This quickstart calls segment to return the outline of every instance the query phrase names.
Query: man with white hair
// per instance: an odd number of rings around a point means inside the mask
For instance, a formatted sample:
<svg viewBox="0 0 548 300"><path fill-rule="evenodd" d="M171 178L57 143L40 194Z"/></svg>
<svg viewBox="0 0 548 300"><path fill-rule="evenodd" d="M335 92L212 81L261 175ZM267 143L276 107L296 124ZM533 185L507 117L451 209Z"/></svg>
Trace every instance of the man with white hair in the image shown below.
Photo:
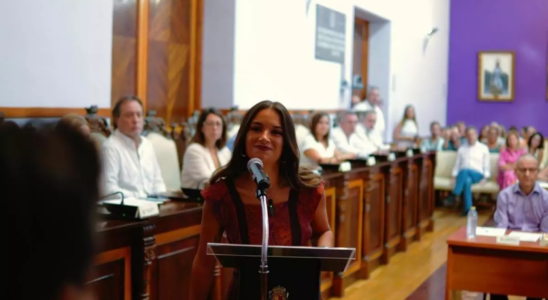
<svg viewBox="0 0 548 300"><path fill-rule="evenodd" d="M359 138L355 132L358 124L358 116L353 112L349 111L345 111L338 116L339 126L334 128L331 132L331 137L335 144L338 150L345 154L350 154L354 156L353 158L359 157L360 158L366 158L376 150L372 147L369 147Z"/></svg>
<svg viewBox="0 0 548 300"><path fill-rule="evenodd" d="M368 88L369 92L366 99L359 103L354 106L353 110L356 112L363 112L373 110L376 114L376 124L374 129L379 133L381 137L384 136L385 128L385 119L382 111L381 104L381 100L379 88L374 86Z"/></svg>
<svg viewBox="0 0 548 300"><path fill-rule="evenodd" d="M384 144L382 138L381 134L376 130L377 117L376 111L370 110L360 114L361 118L361 124L356 129L356 135L360 138L361 146L362 148L367 149L372 152L382 152L386 151L390 149L390 145Z"/></svg>

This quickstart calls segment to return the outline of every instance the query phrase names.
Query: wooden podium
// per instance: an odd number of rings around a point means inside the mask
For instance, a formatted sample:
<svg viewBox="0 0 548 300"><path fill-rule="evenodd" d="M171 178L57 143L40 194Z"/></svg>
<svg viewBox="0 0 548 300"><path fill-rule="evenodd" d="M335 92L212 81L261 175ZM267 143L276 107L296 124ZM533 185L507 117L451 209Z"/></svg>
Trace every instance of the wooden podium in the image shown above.
<svg viewBox="0 0 548 300"><path fill-rule="evenodd" d="M275 246L268 246L267 299L277 300L298 299L320 300L320 272L324 271L341 273L346 270L354 258L355 248L330 248ZM261 245L254 245L208 243L207 254L215 256L219 263L224 267L237 269L236 274L239 278L239 299L261 299L261 276L259 272L261 261Z"/></svg>

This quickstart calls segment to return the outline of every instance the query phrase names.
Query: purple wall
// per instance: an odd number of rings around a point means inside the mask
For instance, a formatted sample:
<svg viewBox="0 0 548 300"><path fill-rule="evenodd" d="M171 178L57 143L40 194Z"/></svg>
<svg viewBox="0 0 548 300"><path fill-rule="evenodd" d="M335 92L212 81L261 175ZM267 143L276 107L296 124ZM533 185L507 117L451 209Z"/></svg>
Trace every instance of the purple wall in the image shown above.
<svg viewBox="0 0 548 300"><path fill-rule="evenodd" d="M448 125L460 120L479 127L492 121L496 121L508 127L512 125L519 126L533 125L544 134L548 134L548 102L546 98L548 42L548 0L451 0L449 75L447 118ZM498 50L515 51L515 82L514 101L507 103L478 101L477 82L478 65L477 58L478 51Z"/></svg>

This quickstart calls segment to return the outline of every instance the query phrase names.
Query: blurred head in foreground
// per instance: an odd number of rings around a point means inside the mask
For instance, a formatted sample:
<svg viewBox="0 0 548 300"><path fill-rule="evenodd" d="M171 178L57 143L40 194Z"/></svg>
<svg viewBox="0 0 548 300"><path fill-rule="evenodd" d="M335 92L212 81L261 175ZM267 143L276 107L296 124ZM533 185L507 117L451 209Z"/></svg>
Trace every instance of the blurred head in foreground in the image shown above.
<svg viewBox="0 0 548 300"><path fill-rule="evenodd" d="M90 140L73 126L58 126L54 129L37 130L30 127L21 128L0 123L0 190L2 194L5 228L8 235L7 260L7 299L75 300L90 299L84 285L93 254L93 233L95 228L94 209L98 196L98 178L100 170L96 149Z"/></svg>

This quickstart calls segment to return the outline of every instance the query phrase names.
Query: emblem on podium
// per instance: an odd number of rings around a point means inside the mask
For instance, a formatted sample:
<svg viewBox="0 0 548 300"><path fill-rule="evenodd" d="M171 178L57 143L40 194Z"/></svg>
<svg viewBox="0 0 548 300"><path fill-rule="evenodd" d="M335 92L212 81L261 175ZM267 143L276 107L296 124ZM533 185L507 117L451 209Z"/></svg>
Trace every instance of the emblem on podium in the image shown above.
<svg viewBox="0 0 548 300"><path fill-rule="evenodd" d="M278 286L274 288L269 292L269 299L272 300L287 300L289 295L289 294L284 287Z"/></svg>

